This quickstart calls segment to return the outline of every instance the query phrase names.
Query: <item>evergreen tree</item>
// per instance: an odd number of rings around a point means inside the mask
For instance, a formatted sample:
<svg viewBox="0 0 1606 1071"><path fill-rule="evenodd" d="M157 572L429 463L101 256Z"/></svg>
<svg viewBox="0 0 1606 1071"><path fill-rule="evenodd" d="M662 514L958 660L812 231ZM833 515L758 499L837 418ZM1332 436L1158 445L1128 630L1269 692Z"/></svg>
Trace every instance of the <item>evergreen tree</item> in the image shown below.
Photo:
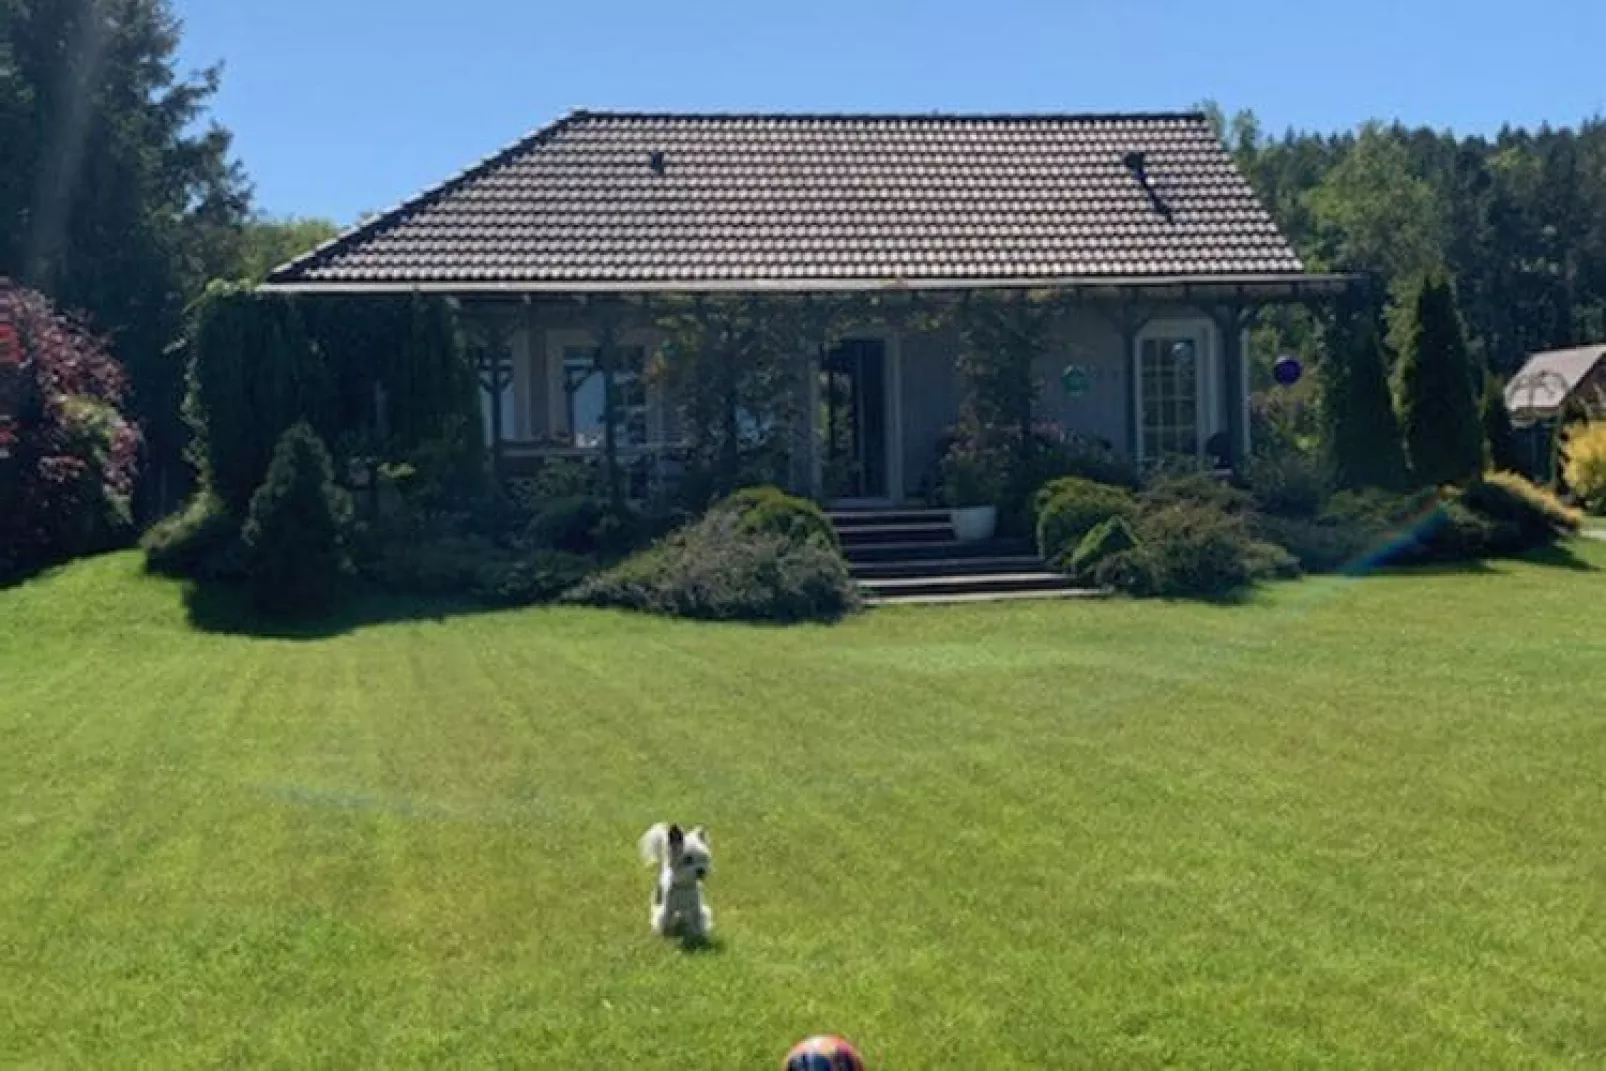
<svg viewBox="0 0 1606 1071"><path fill-rule="evenodd" d="M1401 427L1412 476L1424 485L1458 484L1474 478L1483 470L1484 437L1465 337L1449 281L1437 272L1420 277L1407 289L1400 324L1402 342L1396 392Z"/></svg>
<svg viewBox="0 0 1606 1071"><path fill-rule="evenodd" d="M307 423L298 423L287 430L277 443L265 479L251 499L249 515L243 531L250 588L259 610L272 615L309 614L325 609L332 603L346 569L345 543L352 512L349 496L333 482L331 459L322 441Z"/></svg>
<svg viewBox="0 0 1606 1071"><path fill-rule="evenodd" d="M1377 487L1392 489L1404 486L1406 469L1400 431L1389 390L1378 303L1371 292L1356 289L1339 298L1323 325L1322 387L1320 409L1323 450L1338 485L1344 488Z"/></svg>
<svg viewBox="0 0 1606 1071"><path fill-rule="evenodd" d="M1501 383L1495 375L1485 372L1480 417L1488 452L1489 464L1496 470L1520 472L1523 466Z"/></svg>
<svg viewBox="0 0 1606 1071"><path fill-rule="evenodd" d="M235 274L250 193L243 175L230 156L228 133L206 121L205 110L219 83L215 67L186 79L177 72L180 25L169 0L0 0L0 265L65 309L84 312L92 328L113 340L116 356L130 375L130 407L146 435L146 465L173 498L182 479L181 452L186 435L179 417L183 361L167 347L179 332L184 307L210 278Z"/></svg>

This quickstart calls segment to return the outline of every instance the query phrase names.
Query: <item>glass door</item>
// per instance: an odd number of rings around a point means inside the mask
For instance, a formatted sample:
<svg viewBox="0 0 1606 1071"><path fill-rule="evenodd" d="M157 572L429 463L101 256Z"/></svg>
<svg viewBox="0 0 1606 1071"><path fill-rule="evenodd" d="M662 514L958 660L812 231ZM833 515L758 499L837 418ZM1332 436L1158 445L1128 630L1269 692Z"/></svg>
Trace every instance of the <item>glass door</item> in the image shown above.
<svg viewBox="0 0 1606 1071"><path fill-rule="evenodd" d="M888 401L885 345L879 340L847 340L827 352L820 365L820 427L823 438L822 461L822 481L825 496L832 501L880 500L888 497L887 407Z"/></svg>
<svg viewBox="0 0 1606 1071"><path fill-rule="evenodd" d="M1184 335L1146 337L1140 345L1141 455L1147 461L1157 461L1168 455L1198 456L1201 450L1201 378L1202 372L1201 339Z"/></svg>

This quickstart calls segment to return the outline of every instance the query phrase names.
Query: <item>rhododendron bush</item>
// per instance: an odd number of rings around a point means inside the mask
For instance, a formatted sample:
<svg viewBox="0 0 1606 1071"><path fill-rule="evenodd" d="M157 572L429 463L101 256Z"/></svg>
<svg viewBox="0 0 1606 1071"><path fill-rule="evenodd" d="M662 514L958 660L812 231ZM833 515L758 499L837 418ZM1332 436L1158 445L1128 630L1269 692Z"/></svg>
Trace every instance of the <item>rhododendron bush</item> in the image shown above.
<svg viewBox="0 0 1606 1071"><path fill-rule="evenodd" d="M78 321L57 311L44 296L0 281L0 580L49 564L116 545L131 533L130 504L140 444L137 430L123 415L127 379L103 340Z"/></svg>

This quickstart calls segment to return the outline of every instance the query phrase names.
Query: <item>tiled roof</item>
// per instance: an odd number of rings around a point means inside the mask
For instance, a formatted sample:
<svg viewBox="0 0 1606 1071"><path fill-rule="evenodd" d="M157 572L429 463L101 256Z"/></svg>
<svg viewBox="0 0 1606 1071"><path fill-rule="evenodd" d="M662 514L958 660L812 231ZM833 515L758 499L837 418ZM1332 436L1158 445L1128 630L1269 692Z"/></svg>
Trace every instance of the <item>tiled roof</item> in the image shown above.
<svg viewBox="0 0 1606 1071"><path fill-rule="evenodd" d="M1203 278L1299 275L1300 262L1202 115L920 116L682 115L576 112L272 274L270 284L504 284L512 288L793 285L977 282L1032 279Z"/></svg>
<svg viewBox="0 0 1606 1071"><path fill-rule="evenodd" d="M1515 412L1532 412L1541 413L1558 409L1606 357L1606 343L1534 353L1508 382L1505 391L1507 408Z"/></svg>

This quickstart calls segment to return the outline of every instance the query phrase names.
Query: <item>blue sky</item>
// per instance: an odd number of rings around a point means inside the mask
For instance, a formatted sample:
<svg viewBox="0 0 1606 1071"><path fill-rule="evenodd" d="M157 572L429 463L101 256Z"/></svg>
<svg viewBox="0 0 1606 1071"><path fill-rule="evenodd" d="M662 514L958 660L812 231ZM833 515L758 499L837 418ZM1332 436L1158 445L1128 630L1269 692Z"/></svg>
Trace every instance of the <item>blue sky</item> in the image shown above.
<svg viewBox="0 0 1606 1071"><path fill-rule="evenodd" d="M260 208L273 215L320 215L348 223L361 212L386 208L571 109L946 111L1172 110L1213 98L1229 110L1253 108L1268 128L1341 129L1373 116L1466 131L1494 132L1502 122L1567 124L1606 111L1606 78L1598 73L1606 10L1602 0L1464 1L1160 0L811 0L551 2L547 0L174 0L186 27L181 63L191 68L224 61L224 86L215 106L256 186Z"/></svg>

